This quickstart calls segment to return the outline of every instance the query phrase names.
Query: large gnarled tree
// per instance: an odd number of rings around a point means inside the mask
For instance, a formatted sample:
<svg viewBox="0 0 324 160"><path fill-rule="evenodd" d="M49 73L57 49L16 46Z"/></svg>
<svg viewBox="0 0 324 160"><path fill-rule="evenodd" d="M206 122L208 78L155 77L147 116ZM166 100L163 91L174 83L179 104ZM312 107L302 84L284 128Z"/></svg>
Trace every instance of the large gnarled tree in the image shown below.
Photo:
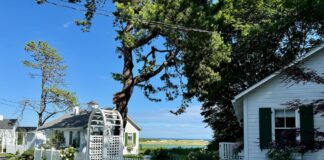
<svg viewBox="0 0 324 160"><path fill-rule="evenodd" d="M146 97L154 101L159 101L162 99L153 95L164 91L167 100L173 100L179 95L183 97L182 105L176 114L181 113L186 106L186 104L192 97L191 93L195 90L200 90L199 86L188 91L187 85L191 85L191 81L182 80L182 76L191 77L195 77L202 86L220 80L218 72L212 69L219 66L220 62L229 62L230 47L225 43L218 32L209 32L217 29L213 22L214 19L212 15L216 8L212 1L180 0L114 0L116 11L113 13L115 17L114 23L118 33L116 38L120 43L117 49L118 54L123 60L123 69L121 73L114 73L113 78L121 82L123 86L120 92L114 95L113 101L126 122L128 109L127 105L132 95L135 86L142 88ZM85 1L77 0L71 0L69 2L83 4L87 10L84 21L77 21L77 25L83 25L85 30L89 30L91 25L91 20L96 13L104 13L100 7L106 1L96 0L89 0ZM154 77L159 77L163 84L159 86L154 85L149 81ZM59 6L58 2L48 1L37 1L41 3L45 2ZM199 31L194 28L199 28Z"/></svg>

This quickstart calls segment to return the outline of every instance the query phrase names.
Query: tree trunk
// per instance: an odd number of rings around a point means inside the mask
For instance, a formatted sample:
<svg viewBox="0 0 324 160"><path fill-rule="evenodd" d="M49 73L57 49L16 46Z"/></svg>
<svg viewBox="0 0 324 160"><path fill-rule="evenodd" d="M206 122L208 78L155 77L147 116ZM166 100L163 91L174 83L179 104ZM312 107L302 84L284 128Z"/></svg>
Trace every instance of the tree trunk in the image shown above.
<svg viewBox="0 0 324 160"><path fill-rule="evenodd" d="M40 108L38 109L40 109L38 115L38 127L42 126L43 124L43 114L45 110L46 106L46 101L45 103L46 97L45 89L46 77L46 72L45 68L46 67L42 68L42 75L41 90Z"/></svg>
<svg viewBox="0 0 324 160"><path fill-rule="evenodd" d="M116 105L116 109L120 112L121 116L122 114L124 129L127 123L127 118L128 108L127 106L133 92L134 87L133 70L134 64L133 66L132 53L132 49L124 47L123 46L124 64L123 74L124 82L122 91L115 94L113 100Z"/></svg>

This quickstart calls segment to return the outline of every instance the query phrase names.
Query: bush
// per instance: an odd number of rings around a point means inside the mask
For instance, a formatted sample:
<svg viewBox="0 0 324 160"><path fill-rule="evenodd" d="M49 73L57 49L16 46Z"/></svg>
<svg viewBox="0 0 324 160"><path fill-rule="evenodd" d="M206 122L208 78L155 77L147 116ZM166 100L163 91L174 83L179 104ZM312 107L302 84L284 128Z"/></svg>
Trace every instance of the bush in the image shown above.
<svg viewBox="0 0 324 160"><path fill-rule="evenodd" d="M24 153L15 159L19 160L34 160L34 150L28 150L24 152Z"/></svg>
<svg viewBox="0 0 324 160"><path fill-rule="evenodd" d="M287 147L280 147L274 146L270 148L267 153L267 156L269 160L291 160L292 158L292 151L293 153L292 149L291 149Z"/></svg>
<svg viewBox="0 0 324 160"><path fill-rule="evenodd" d="M65 143L64 133L61 131L59 131L55 130L50 136L49 140L46 142L47 143L42 146L46 149L49 149L53 147L56 149L61 149L62 147Z"/></svg>
<svg viewBox="0 0 324 160"><path fill-rule="evenodd" d="M202 150L190 152L187 158L189 160L219 160L219 158L217 152L215 152L209 151L205 149L200 149Z"/></svg>
<svg viewBox="0 0 324 160"><path fill-rule="evenodd" d="M62 159L63 160L73 160L74 159L75 149L76 148L70 147L67 148L60 151L60 155Z"/></svg>
<svg viewBox="0 0 324 160"><path fill-rule="evenodd" d="M145 153L152 156L152 160L163 160L172 159L172 157L170 153L167 149L161 149L163 148L158 149L150 150L149 154L148 152L143 152Z"/></svg>
<svg viewBox="0 0 324 160"><path fill-rule="evenodd" d="M143 158L143 156L141 155L125 155L122 157L129 158Z"/></svg>

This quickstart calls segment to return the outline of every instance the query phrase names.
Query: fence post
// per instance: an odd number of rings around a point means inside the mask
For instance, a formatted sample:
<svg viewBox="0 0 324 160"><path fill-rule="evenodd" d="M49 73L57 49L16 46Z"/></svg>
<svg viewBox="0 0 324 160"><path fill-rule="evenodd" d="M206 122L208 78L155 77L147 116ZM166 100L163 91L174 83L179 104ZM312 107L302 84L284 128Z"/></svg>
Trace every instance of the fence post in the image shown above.
<svg viewBox="0 0 324 160"><path fill-rule="evenodd" d="M54 159L53 158L53 155L54 149L52 146L50 154L50 160Z"/></svg>
<svg viewBox="0 0 324 160"><path fill-rule="evenodd" d="M40 159L42 159L43 155L43 147L41 147L40 152Z"/></svg>
<svg viewBox="0 0 324 160"><path fill-rule="evenodd" d="M144 160L151 160L151 156L149 155L144 155L143 159L144 157Z"/></svg>

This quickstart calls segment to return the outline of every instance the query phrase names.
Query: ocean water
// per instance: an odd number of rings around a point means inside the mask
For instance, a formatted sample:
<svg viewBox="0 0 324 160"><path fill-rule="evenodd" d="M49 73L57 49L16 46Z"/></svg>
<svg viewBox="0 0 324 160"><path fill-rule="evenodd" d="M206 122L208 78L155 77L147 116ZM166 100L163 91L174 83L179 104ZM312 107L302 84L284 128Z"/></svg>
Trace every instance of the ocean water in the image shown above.
<svg viewBox="0 0 324 160"><path fill-rule="evenodd" d="M206 146L202 146L188 145L169 145L153 144L141 144L141 146L140 144L141 148L145 149L146 148L166 148L168 149L177 148L181 147L179 148L206 148Z"/></svg>

